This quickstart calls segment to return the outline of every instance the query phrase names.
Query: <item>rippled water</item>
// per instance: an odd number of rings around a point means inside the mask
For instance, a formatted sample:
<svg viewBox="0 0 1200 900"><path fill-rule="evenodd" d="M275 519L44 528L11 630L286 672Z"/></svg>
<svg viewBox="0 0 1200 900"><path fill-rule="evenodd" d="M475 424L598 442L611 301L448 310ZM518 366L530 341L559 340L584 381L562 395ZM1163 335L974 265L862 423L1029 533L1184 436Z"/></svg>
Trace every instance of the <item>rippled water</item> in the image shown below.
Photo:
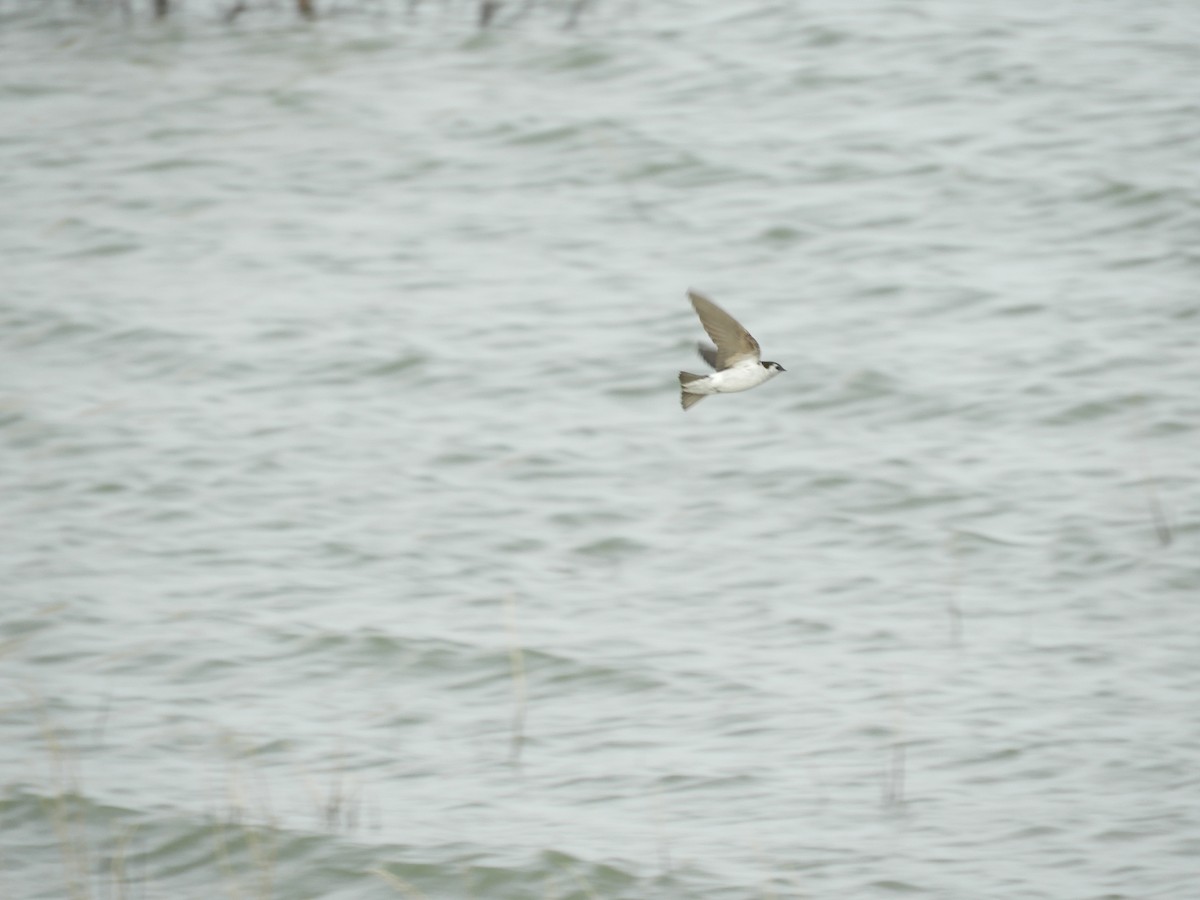
<svg viewBox="0 0 1200 900"><path fill-rule="evenodd" d="M479 37L470 5L368 6L301 27L281 8L253 10L228 29L196 3L166 26L95 18L68 4L0 6L0 444L3 699L0 891L11 897L681 897L1192 898L1200 847L1200 569L1197 564L1200 277L1200 22L1191 3L853 4L598 3L574 32L547 8ZM789 372L758 390L679 411L675 371L697 366L687 286L705 289L739 316Z"/></svg>

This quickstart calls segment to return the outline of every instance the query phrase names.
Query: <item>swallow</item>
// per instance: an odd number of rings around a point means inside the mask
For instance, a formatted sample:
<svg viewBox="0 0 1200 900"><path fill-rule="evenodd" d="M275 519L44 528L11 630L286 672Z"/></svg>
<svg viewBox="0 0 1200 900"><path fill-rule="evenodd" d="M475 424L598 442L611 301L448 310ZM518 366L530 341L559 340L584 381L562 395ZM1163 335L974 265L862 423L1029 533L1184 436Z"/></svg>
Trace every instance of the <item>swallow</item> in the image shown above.
<svg viewBox="0 0 1200 900"><path fill-rule="evenodd" d="M689 291L688 295L703 327L716 346L699 344L698 349L701 356L715 371L708 375L699 375L683 371L679 372L682 407L685 411L710 394L738 392L754 388L787 370L777 362L761 360L761 352L757 340L727 312L711 300L695 291Z"/></svg>

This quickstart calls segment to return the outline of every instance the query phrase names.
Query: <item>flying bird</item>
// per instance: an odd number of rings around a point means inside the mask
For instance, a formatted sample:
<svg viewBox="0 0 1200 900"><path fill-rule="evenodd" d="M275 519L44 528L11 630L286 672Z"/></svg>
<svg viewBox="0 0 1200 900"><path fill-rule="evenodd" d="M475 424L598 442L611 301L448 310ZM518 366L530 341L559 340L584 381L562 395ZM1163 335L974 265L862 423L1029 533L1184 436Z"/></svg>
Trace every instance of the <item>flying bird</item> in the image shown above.
<svg viewBox="0 0 1200 900"><path fill-rule="evenodd" d="M759 343L733 317L711 300L693 290L688 295L705 330L716 346L712 347L702 343L698 347L701 357L716 371L708 375L699 375L683 371L679 372L682 409L687 410L709 394L737 392L748 390L766 382L785 369L777 362L761 360Z"/></svg>

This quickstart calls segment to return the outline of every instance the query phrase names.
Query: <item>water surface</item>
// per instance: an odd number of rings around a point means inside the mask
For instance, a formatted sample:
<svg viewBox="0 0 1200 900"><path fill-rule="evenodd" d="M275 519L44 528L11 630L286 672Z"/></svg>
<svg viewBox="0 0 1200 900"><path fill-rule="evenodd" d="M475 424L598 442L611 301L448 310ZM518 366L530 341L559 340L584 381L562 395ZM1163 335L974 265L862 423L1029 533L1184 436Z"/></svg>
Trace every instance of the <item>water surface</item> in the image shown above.
<svg viewBox="0 0 1200 900"><path fill-rule="evenodd" d="M1189 4L1112 2L1088 9L1025 1L994 8L867 2L846 9L681 0L664 4L600 4L571 32L550 9L479 36L467 7L353 8L309 26L262 8L227 29L200 3L164 26L97 18L64 4L0 9L0 269L0 562L4 575L0 885L9 896L529 897L1190 898L1200 844L1197 518L1200 228L1197 21ZM789 372L759 390L679 411L675 371L696 366L689 285L727 304Z"/></svg>

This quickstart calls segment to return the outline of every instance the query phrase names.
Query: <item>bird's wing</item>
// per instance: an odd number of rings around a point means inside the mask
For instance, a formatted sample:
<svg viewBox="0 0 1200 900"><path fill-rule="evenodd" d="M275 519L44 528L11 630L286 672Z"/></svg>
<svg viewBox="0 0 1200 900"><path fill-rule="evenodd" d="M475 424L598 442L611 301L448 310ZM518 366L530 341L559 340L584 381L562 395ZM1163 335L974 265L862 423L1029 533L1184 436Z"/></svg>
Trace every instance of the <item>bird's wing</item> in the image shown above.
<svg viewBox="0 0 1200 900"><path fill-rule="evenodd" d="M716 345L715 361L711 364L718 370L723 370L739 363L747 361L759 362L760 358L760 349L756 340L730 315L709 299L694 291L689 291L689 297L698 315L703 326Z"/></svg>
<svg viewBox="0 0 1200 900"><path fill-rule="evenodd" d="M716 348L706 344L700 343L697 347L700 356L708 365L714 369L718 369L718 352Z"/></svg>

